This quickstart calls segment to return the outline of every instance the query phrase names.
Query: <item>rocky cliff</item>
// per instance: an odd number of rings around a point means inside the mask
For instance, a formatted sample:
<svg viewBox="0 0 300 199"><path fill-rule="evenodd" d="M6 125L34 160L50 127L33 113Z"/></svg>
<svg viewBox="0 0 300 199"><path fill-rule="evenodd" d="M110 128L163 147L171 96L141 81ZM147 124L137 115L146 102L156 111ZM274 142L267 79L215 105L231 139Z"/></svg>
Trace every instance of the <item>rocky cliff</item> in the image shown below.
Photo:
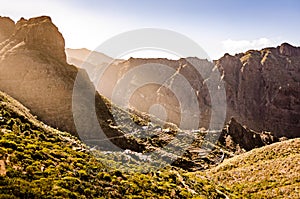
<svg viewBox="0 0 300 199"><path fill-rule="evenodd" d="M65 63L64 42L63 38L51 21L50 17L40 17L28 20L22 19L17 22L15 28L9 38L0 44L0 55L1 59L0 64L1 73L0 76L0 86L2 90L18 99L27 106L44 121L55 127L75 133L75 126L70 122L63 122L72 120L71 103L62 104L61 102L66 102L70 100L72 96L70 91L73 89L73 84L78 70L74 66L70 66ZM51 40L57 42L48 42Z"/></svg>
<svg viewBox="0 0 300 199"><path fill-rule="evenodd" d="M232 117L237 118L240 122L257 131L269 131L274 132L276 136L300 137L300 48L285 43L275 48L266 48L259 51L252 50L232 56L227 54L213 63L195 58L191 58L175 60L161 59L148 59L134 58L115 64L109 65L97 86L99 91L110 98L116 85L130 70L140 66L146 66L161 65L162 67L168 67L174 69L174 74L171 78L166 75L166 80L172 83L177 77L181 75L189 82L190 86L197 96L199 107L201 113L199 125L207 128L210 120L211 108L211 101L206 83L215 64L220 72L220 77L224 80L227 100L227 122ZM137 109L148 113L152 104L161 104L165 109L167 113L167 121L179 124L181 119L180 102L171 90L167 87L156 84L150 84L141 87L135 91L130 100L130 104ZM156 74L164 74L164 69L156 73L147 73L147 78L156 79ZM205 73L200 75L194 67L200 67L208 69ZM144 78L146 74L135 77L137 82ZM186 111L192 113L196 110L187 108ZM186 89L181 90L183 96Z"/></svg>
<svg viewBox="0 0 300 199"><path fill-rule="evenodd" d="M255 130L265 130L274 132L277 136L300 137L300 48L285 43L275 48L268 48L257 51L253 50L233 56L227 54L215 62L219 69L226 84L227 99L229 115L239 118L240 122Z"/></svg>
<svg viewBox="0 0 300 199"><path fill-rule="evenodd" d="M122 80L125 75L132 69L137 69L134 79L122 83L130 85L133 87L137 85L138 89L130 97L130 105L143 112L148 112L152 105L157 104L162 105L165 109L167 117L163 119L160 114L156 112L152 113L158 117L172 123L179 125L181 121L181 114L180 105L184 104L177 98L185 96L187 91L198 91L193 94L198 100L198 109L189 105L193 103L193 99L189 98L185 100L185 110L191 116L196 114L198 118L198 110L200 110L200 116L199 126L208 127L209 119L211 113L209 107L210 107L209 94L207 87L204 83L205 78L200 75L188 59L170 60L162 58L141 59L131 58L125 61L109 65L101 77L97 85L97 89L110 99L113 95L115 86L120 85L118 81ZM188 58L205 68L212 69L214 65L206 60L202 60L195 58ZM189 82L189 86L183 87L181 80L176 79L180 75ZM181 123L185 123L181 127L189 130L191 118L189 120ZM145 85L138 85L145 79L150 80L153 82ZM177 97L173 90L177 89L178 90ZM159 83L157 79L164 80ZM212 71L207 71L207 75ZM180 85L175 86L175 82ZM123 100L121 95L119 100Z"/></svg>
<svg viewBox="0 0 300 199"><path fill-rule="evenodd" d="M276 137L270 132L257 132L250 129L244 126L243 126L239 123L233 118L225 125L225 126L220 136L219 140L221 144L227 148L227 149L236 153L242 153L245 151L249 151L255 148L257 148L265 146L279 141L280 140Z"/></svg>
<svg viewBox="0 0 300 199"><path fill-rule="evenodd" d="M1 26L0 33L0 43L4 41L10 37L13 32L15 28L15 24L14 21L7 17L1 17L0 15L0 28Z"/></svg>
<svg viewBox="0 0 300 199"><path fill-rule="evenodd" d="M103 135L99 134L99 124L108 137L115 137L111 141L121 147L139 150L138 145L133 141L129 147L125 138L119 139L118 136L123 136L123 133L115 129L109 127L107 120L114 121L112 116L102 97L96 92L92 83L87 76L86 72L66 63L64 40L57 27L54 25L49 17L44 16L27 20L22 18L15 24L10 20L5 18L0 20L0 30L4 32L0 34L5 36L5 40L0 43L0 89L10 95L17 99L31 110L39 119L52 126L61 130L70 132L75 135L80 135L80 139L104 139ZM73 96L73 89L77 90L75 102ZM80 123L81 127L76 126L74 120ZM80 80L74 85L76 78ZM75 119L74 113L78 113ZM104 146L105 141L101 143Z"/></svg>

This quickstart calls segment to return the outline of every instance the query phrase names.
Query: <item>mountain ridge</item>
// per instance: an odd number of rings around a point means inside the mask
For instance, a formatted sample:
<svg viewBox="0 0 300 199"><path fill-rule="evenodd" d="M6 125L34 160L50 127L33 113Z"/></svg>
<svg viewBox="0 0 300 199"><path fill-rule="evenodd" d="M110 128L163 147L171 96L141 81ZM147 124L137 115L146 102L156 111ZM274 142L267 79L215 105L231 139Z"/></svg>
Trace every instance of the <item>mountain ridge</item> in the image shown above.
<svg viewBox="0 0 300 199"><path fill-rule="evenodd" d="M260 113L252 115L249 111L255 113L256 109L250 110L247 105L239 109L241 116L230 120L221 132L221 136L217 144L203 141L208 132L206 129L182 130L171 124L160 125L155 123L151 116L125 110L113 104L106 98L97 93L86 72L66 63L63 37L48 16L26 20L22 18L10 36L5 35L5 41L0 42L0 89L6 92L0 92L0 197L33 198L55 197L59 198L87 198L104 197L108 198L139 197L157 198L163 195L172 198L204 198L287 197L291 196L296 198L300 195L299 190L299 138L280 142L278 138L269 132L252 130L238 123L251 116L260 117ZM239 103L241 99L246 99L242 104L260 105L259 100L263 99L276 108L283 121L291 119L287 124L294 124L297 128L298 116L297 86L298 78L298 49L284 43L283 47L266 49L260 53L253 51L237 56L225 55L223 60L216 64L226 82L227 91L232 92L229 99L233 98L235 103ZM160 59L156 62L170 63L191 81L196 89L207 95L207 89L202 84L212 71L205 71L204 78L194 73L193 66L188 64L188 59L193 63L205 64L211 69L212 64L194 57L175 61ZM160 150L164 159L177 157L172 165L159 169L161 165L157 164L153 171L147 169L139 158L141 154ZM107 143L95 140L97 131L90 121L96 119L110 141L118 147L127 150L120 152L111 148L105 148ZM192 136L194 140L181 157L161 149L170 143L180 148L184 138ZM274 97L272 102L268 96L260 95L256 98L247 97L249 93L253 95L260 92L257 86L262 84L277 89L279 98ZM114 65L125 66L117 75L124 73L133 66L145 62L144 60L131 59ZM74 126L74 108L81 114L79 119L86 125L79 137ZM89 97L95 99L96 116L90 116L91 111ZM131 170L124 172L123 168L134 163L142 173ZM81 81L75 87L78 91L76 101L72 101L75 82L78 77ZM212 149L209 154L201 148L204 144ZM203 97L201 103L209 107L210 101ZM264 72L262 78L255 79L257 72ZM72 135L50 127L68 130ZM276 73L283 74L284 79L277 79ZM259 81L266 77L270 78L268 83ZM110 150L102 155L98 149ZM36 119L30 112L42 119L43 123ZM234 103L230 107L233 111L237 111ZM289 87L285 79L291 78ZM274 74L267 71L275 68ZM246 81L241 84L234 84L242 80ZM116 115L122 117L113 117L112 109ZM88 148L88 144L99 147ZM42 29L38 28L38 23L42 24ZM45 41L41 36L46 33ZM56 36L57 42L51 42ZM56 48L60 48L55 52L51 51ZM129 131L133 135L125 135ZM272 97L272 93L265 92ZM292 132L293 137L298 135ZM247 80L243 75L249 76ZM276 114L270 112L278 119ZM84 138L80 141L77 137ZM94 140L88 143L88 139ZM287 131L284 135L289 135Z"/></svg>
<svg viewBox="0 0 300 199"><path fill-rule="evenodd" d="M169 60L165 58L131 58L127 60L110 65L106 70L100 81L95 85L102 94L111 99L113 89L119 79L131 69L144 64L162 64L176 70L188 80L194 90L203 96L198 97L198 102L202 109L202 126L206 126L210 113L210 102L207 89L202 82L210 75L209 69L203 77L199 76L197 71L193 70L194 66L213 68L214 64L219 69L221 78L225 83L225 88L227 95L227 122L232 117L238 118L242 123L255 130L260 131L264 130L273 132L277 136L296 137L300 137L300 103L299 99L300 93L300 47L296 47L283 42L280 46L264 48L261 50L249 50L244 53L240 53L233 55L226 54L218 60L215 60L213 64L207 61L196 58L182 58L178 60ZM168 121L179 125L180 118L177 101L168 97L172 94L167 90L157 90L160 88L154 86L140 89L131 97L131 105L140 111L147 112L150 104L159 103L164 105L170 117ZM93 77L97 75L97 71L93 70L89 70ZM160 95L169 99L167 100L161 100ZM141 98L138 96L148 96L148 98ZM91 64L88 68L94 68ZM183 68L184 64L188 66ZM150 96L154 93L158 94ZM139 103L142 101L147 103Z"/></svg>

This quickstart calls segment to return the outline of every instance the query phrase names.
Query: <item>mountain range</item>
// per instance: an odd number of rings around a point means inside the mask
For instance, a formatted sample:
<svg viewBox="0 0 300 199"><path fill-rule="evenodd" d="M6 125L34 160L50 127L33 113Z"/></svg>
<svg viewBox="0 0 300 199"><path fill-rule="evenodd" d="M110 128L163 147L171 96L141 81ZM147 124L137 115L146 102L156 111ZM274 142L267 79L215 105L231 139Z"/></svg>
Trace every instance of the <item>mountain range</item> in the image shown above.
<svg viewBox="0 0 300 199"><path fill-rule="evenodd" d="M69 62L85 69L86 69L91 79L97 79L99 68L104 66L109 65L100 79L95 82L97 90L105 96L111 99L113 90L119 80L122 79L127 72L139 66L146 65L154 65L162 64L171 68L178 72L172 77L174 81L177 77L181 75L188 80L193 90L198 94L197 98L201 112L201 126L207 127L209 123L211 102L207 86L203 82L208 80L198 74L194 67L205 67L213 69L214 64L220 72L220 76L225 83L227 107L227 122L232 117L238 118L240 122L257 131L268 131L272 132L279 137L285 136L291 138L300 136L300 85L300 48L291 45L287 43L285 43L275 48L270 47L260 50L250 50L244 53L240 53L233 56L228 54L213 62L196 58L183 58L178 60L158 59L131 58L123 61L113 62L113 58L108 58L102 54L90 51L91 58L86 55L88 51L76 50L72 50L78 53L67 53ZM179 125L181 117L179 102L169 90L164 88L159 85L147 85L137 90L131 98L130 103L134 108L147 113L151 105L156 103L163 104L166 109L168 116L167 121ZM97 60L92 57L98 57L98 60L103 60L102 63L93 64L91 60ZM155 79L155 74L150 74L146 74L154 79ZM79 63L72 60L81 60ZM195 110L187 110L192 113ZM71 52L68 48L66 52Z"/></svg>
<svg viewBox="0 0 300 199"><path fill-rule="evenodd" d="M252 50L232 56L227 54L218 60L211 62L194 57L182 58L178 60L134 58L126 60L115 60L100 52L92 52L86 49L65 49L64 38L49 16L27 19L21 18L17 23L6 17L0 17L0 135L0 196L5 198L43 198L47 196L66 198L88 198L101 197L116 198L145 197L156 198L164 195L168 198L180 198L201 197L208 198L299 197L299 163L300 107L300 48L284 43L277 47L266 48L258 51ZM181 114L179 103L167 87L152 85L138 89L130 99L131 109L126 109L111 102L114 87L127 72L141 65L158 65L165 65L177 72L169 78L171 83L180 75L187 80L196 94L201 114L200 129L179 128ZM205 137L210 133L208 126L212 110L208 87L204 84L209 80L212 70L218 70L226 92L227 110L226 120L216 143L206 142ZM148 113L150 105L158 103L164 105L168 114L166 122ZM157 170L165 163L152 158L149 168L141 166L146 161L143 154L156 152L166 160L171 160L172 164ZM182 155L172 151L159 150L170 144L171 147L183 149ZM202 76L195 71L195 66L204 67L206 72ZM98 71L107 66L102 79L97 79ZM192 141L189 146L184 146L183 140L191 137ZM128 166L143 172L125 172ZM187 112L195 112L187 108ZM204 145L212 150L207 150Z"/></svg>

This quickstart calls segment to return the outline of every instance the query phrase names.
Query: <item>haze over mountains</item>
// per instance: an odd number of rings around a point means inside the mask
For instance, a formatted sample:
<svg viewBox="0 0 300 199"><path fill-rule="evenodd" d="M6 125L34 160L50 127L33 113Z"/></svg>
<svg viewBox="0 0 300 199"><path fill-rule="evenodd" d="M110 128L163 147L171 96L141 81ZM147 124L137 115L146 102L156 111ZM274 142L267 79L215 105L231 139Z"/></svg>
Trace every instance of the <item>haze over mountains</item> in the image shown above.
<svg viewBox="0 0 300 199"><path fill-rule="evenodd" d="M283 140L300 136L300 48L286 43L257 51L252 50L232 56L227 54L213 63L193 57L171 60L160 58L155 59L131 58L127 60L115 60L99 52L92 53L86 49L65 49L64 38L49 17L43 16L29 19L21 19L16 23L6 17L0 17L0 185L0 197L43 198L43 193L49 196L67 198L83 197L87 198L100 197L118 198L127 197L148 197L156 198L164 195L173 198L207 197L214 198L276 197L281 196L298 198L299 194L299 139ZM130 104L135 109L125 110L109 101L112 96L114 86L129 71L141 65L165 65L177 71L167 80L172 85L177 76L182 75L189 82L197 97L197 101L201 110L199 125L202 129L189 129L188 125L181 129L176 126L180 120L179 102L168 87L149 85L138 89L130 99ZM212 132L207 131L212 109L210 96L206 84L213 70L220 70L220 79L225 81L227 108L226 123L215 143L208 142L204 138ZM166 108L167 114L166 123L148 114L150 105L160 103ZM165 160L172 160L169 166L162 168L163 162L159 159L144 158L146 154L155 152ZM123 169L133 165L145 173L129 171L127 174ZM97 80L99 73L107 64L111 64L103 74L103 78ZM135 81L155 75L150 73L137 76ZM205 72L199 76L194 66L203 67ZM162 150L166 145L180 150ZM191 137L192 141L187 147L183 142ZM187 107L186 111L194 114L193 108ZM103 130L104 134L99 133L99 128ZM129 80L128 84L137 83ZM202 146L209 146L210 150Z"/></svg>
<svg viewBox="0 0 300 199"><path fill-rule="evenodd" d="M198 75L194 68L196 66L211 68L216 64L222 78L226 83L227 109L227 122L233 116L252 129L260 131L270 131L279 137L283 136L290 137L300 137L300 65L300 48L284 43L276 48L266 48L259 51L252 50L232 56L233 55L226 54L218 60L213 63L195 58L179 59L181 60L131 58L128 60L111 63L113 58L109 58L100 53L90 51L92 57L88 57L88 50L73 50L67 49L68 61L73 64L86 69L92 80L97 80L96 86L98 91L107 97L111 99L113 89L121 78L130 70L138 66L146 64L154 65L163 64L172 68L178 72L177 76L182 75L186 78L198 94L198 101L201 112L201 122L200 126L207 127L209 123L210 113L210 99L208 90L204 83L205 78ZM152 104L163 104L167 111L168 116L167 121L179 125L181 116L178 100L174 96L169 90L158 85L149 85L137 90L130 100L131 105L137 109L144 112L148 112ZM99 66L106 66L110 64L100 79L97 79L99 75ZM90 60L103 60L103 63L92 64ZM192 113L195 110L187 110ZM176 75L172 78L175 79Z"/></svg>
<svg viewBox="0 0 300 199"><path fill-rule="evenodd" d="M10 95L18 99L43 121L52 126L61 130L70 132L74 135L81 135L82 139L99 138L104 135L99 134L99 130L97 125L92 125L101 122L103 129L110 129L110 136L114 137L123 135L121 132L108 127L108 123L103 121L109 120L114 121L101 96L96 92L92 83L84 70L79 70L74 66L66 63L66 59L64 43L64 39L49 17L44 16L27 20L21 19L15 24L6 18L0 18L1 24L5 24L9 23L13 28L9 29L6 34L2 34L4 39L0 45L0 54L1 58L0 65L0 89ZM93 99L97 106L95 114L90 114L91 108L89 99ZM75 102L73 99L76 78L79 83L77 87L80 94L77 94ZM76 128L74 117L77 109L77 122L86 125ZM132 145L128 146L138 149L132 140ZM127 139L123 137L120 143ZM112 142L119 139L115 138Z"/></svg>
<svg viewBox="0 0 300 199"><path fill-rule="evenodd" d="M227 121L234 117L243 124L256 131L270 131L278 137L298 137L300 132L299 120L300 116L299 86L300 78L300 48L285 43L276 48L267 48L260 51L253 50L233 56L227 54L213 63L195 58L183 58L179 60L130 58L129 60L115 60L101 53L95 52L91 53L88 49L66 49L68 62L84 68L90 76L92 82L97 78L97 71L107 64L111 64L105 72L102 79L95 86L99 92L111 99L112 91L118 80L128 71L137 66L145 64L164 64L179 72L171 77L176 79L176 75L183 75L189 82L197 94L201 115L199 125L207 128L211 111L210 97L205 83L206 79L195 72L193 68L196 65L210 69L216 65L221 74L221 78L226 82L227 106ZM15 23L8 18L1 18L1 54L1 89L19 100L27 106L45 122L57 128L77 134L73 118L72 105L72 97L75 79L79 71L82 77L83 84L93 92L94 87L83 70L79 70L75 66L67 65L64 44L64 39L49 17L41 17L28 20L22 19ZM131 97L130 102L133 107L142 112L147 112L152 104L160 103L166 108L168 117L166 121L179 125L180 119L179 103L172 93L166 88L155 85L150 86L141 88ZM105 117L99 113L98 118L105 120L112 119L107 112ZM86 108L88 101L79 96L79 100ZM103 102L101 108L95 108L104 111L108 111ZM122 135L116 131L113 135ZM89 126L85 131L90 131ZM195 110L186 110L192 112ZM97 99L101 99L100 95Z"/></svg>

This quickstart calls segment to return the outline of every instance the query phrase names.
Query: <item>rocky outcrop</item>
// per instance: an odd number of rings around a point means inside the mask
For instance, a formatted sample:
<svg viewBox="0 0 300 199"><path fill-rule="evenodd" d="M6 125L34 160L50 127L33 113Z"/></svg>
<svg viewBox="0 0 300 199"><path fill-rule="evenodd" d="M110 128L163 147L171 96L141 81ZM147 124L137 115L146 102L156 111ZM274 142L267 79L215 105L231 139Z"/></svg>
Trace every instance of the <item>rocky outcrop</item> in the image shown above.
<svg viewBox="0 0 300 199"><path fill-rule="evenodd" d="M18 21L12 35L5 41L0 44L0 71L0 89L19 100L25 105L31 109L33 113L37 114L40 119L49 124L62 130L76 133L75 127L72 121L71 103L69 102L72 98L72 91L75 78L78 72L75 67L65 63L64 42L63 38L51 21L50 17L39 17L27 20L23 19ZM50 40L57 40L57 42L50 43Z"/></svg>
<svg viewBox="0 0 300 199"><path fill-rule="evenodd" d="M245 151L247 151L277 142L280 140L276 137L270 132L259 132L261 133L248 129L249 128L243 126L239 123L233 118L229 121L229 122L224 128L219 139L220 143L227 148L227 149L236 153L243 153L245 149Z"/></svg>
<svg viewBox="0 0 300 199"><path fill-rule="evenodd" d="M1 17L0 15L0 28L1 26L0 33L0 43L4 41L9 38L12 34L15 28L15 24L14 21L7 17Z"/></svg>
<svg viewBox="0 0 300 199"><path fill-rule="evenodd" d="M0 45L0 89L11 96L18 100L27 107L45 123L61 130L70 132L74 135L79 135L82 140L94 140L92 144L96 144L100 143L102 147L109 146L112 151L116 147L110 143L113 143L122 148L130 148L139 152L140 146L133 139L128 146L128 141L122 132L109 126L114 124L114 119L103 99L95 90L85 71L79 70L74 66L66 63L64 40L57 27L54 25L49 17L44 16L27 20L22 18L17 22L12 34L4 41ZM83 125L79 128L76 124L75 120ZM103 130L106 135L101 134L99 128ZM73 91L76 88L76 97ZM94 103L90 103L93 98ZM107 120L111 121L109 125Z"/></svg>
<svg viewBox="0 0 300 199"><path fill-rule="evenodd" d="M65 44L64 39L62 35L58 30L58 29L52 22L50 17L44 16L42 17L32 18L28 20L21 18L16 24L13 30L13 35L12 33L11 38L2 44L2 48L4 47L13 46L16 44L20 44L25 45L27 49L32 50L38 51L52 57L61 62L65 62L66 58L65 51Z"/></svg>
<svg viewBox="0 0 300 199"><path fill-rule="evenodd" d="M259 131L265 130L273 132L278 136L296 137L300 136L300 56L300 48L294 47L285 43L276 48L267 48L260 51L256 51L252 50L245 53L238 54L234 56L226 55L217 61L216 64L219 69L226 84L227 99L228 105L228 117L233 116L240 119L241 123L246 125L250 128Z"/></svg>
<svg viewBox="0 0 300 199"><path fill-rule="evenodd" d="M286 56L300 56L300 48L296 47L293 46L287 43L283 43L281 46L277 47L278 53L276 54L280 54Z"/></svg>

